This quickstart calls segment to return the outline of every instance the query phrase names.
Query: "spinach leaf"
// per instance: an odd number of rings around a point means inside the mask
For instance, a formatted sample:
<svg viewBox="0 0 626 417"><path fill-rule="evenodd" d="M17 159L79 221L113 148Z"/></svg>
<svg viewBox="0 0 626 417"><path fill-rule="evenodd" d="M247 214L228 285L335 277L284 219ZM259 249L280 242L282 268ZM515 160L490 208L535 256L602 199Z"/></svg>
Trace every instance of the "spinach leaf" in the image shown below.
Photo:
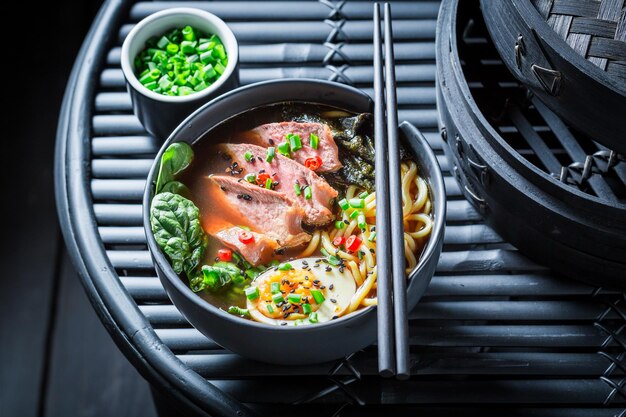
<svg viewBox="0 0 626 417"><path fill-rule="evenodd" d="M159 173L157 179L155 193L160 193L163 189L164 185L174 180L175 176L189 166L193 158L194 154L192 148L186 142L177 142L172 144L166 149L161 158Z"/></svg>
<svg viewBox="0 0 626 417"><path fill-rule="evenodd" d="M179 274L183 272L187 275L192 290L197 291L204 290L203 275L197 270L208 243L206 235L200 224L199 211L193 202L179 195L168 192L164 192L156 195L152 200L150 218L152 231L158 244L168 258L174 271Z"/></svg>
<svg viewBox="0 0 626 417"><path fill-rule="evenodd" d="M178 181L171 181L164 184L160 192L168 192L181 195L186 198L191 198L191 191L185 185Z"/></svg>

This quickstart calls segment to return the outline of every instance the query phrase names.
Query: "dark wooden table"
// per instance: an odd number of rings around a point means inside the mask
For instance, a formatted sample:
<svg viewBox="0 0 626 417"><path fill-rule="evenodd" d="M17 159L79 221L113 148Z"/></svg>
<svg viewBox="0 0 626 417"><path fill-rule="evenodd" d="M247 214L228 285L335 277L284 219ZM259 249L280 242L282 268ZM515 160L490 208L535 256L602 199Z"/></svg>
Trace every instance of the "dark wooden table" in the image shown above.
<svg viewBox="0 0 626 417"><path fill-rule="evenodd" d="M397 415L489 415L606 416L625 415L624 372L624 295L555 277L549 270L526 259L482 222L477 212L464 200L444 158L438 130L435 91L434 41L438 2L397 2L393 3L400 119L409 121L423 130L438 156L445 175L449 204L445 245L436 274L425 298L410 315L412 379L404 382L380 379L376 374L375 345L342 361L319 366L279 367L248 361L224 350L192 328L170 302L155 275L141 225L141 198L147 172L160 143L146 134L131 110L119 64L120 43L133 24L155 10L186 3L143 2L134 4L120 0L106 1L80 52L68 86L59 125L56 155L56 191L61 224L68 250L94 308L119 348L157 391L187 415L234 415L235 410L263 415L354 415L390 413ZM312 77L348 83L371 92L371 3L362 1L232 2L193 3L219 15L228 22L241 43L241 84L283 77Z"/></svg>

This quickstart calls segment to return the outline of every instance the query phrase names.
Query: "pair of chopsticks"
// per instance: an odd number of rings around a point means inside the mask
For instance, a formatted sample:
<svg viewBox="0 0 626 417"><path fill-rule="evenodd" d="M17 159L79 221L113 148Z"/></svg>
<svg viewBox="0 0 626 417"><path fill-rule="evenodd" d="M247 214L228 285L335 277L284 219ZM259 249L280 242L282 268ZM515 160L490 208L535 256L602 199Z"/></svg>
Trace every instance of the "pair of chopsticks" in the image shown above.
<svg viewBox="0 0 626 417"><path fill-rule="evenodd" d="M379 374L384 377L395 376L399 379L406 379L410 376L409 359L408 332L403 219L397 106L391 10L389 2L384 4L384 76L383 72L383 43L381 36L379 3L374 4L374 92L375 108L374 115L376 191L376 239L378 318L378 352Z"/></svg>

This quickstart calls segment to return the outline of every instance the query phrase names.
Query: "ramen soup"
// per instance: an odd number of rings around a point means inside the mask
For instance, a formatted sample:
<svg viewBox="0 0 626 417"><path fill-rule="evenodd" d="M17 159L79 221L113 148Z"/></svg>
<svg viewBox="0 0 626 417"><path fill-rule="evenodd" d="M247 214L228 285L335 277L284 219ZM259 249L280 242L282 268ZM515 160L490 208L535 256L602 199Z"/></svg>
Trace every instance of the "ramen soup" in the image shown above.
<svg viewBox="0 0 626 417"><path fill-rule="evenodd" d="M177 273L188 280L191 289L208 302L230 314L272 325L293 326L321 323L344 316L359 309L376 304L376 204L372 115L355 114L334 108L309 104L284 103L252 110L228 120L210 131L191 147L183 143L174 143L164 152L151 209L151 223L155 238ZM403 151L401 168L405 250L407 273L415 267L432 228L432 206L428 187L411 155Z"/></svg>

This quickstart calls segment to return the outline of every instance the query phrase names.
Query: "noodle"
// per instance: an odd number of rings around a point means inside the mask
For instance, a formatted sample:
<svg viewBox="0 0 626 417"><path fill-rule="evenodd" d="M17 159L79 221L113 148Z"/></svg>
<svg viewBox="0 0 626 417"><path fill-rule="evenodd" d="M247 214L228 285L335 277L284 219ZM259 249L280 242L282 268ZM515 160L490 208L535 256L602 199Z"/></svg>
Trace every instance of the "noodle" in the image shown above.
<svg viewBox="0 0 626 417"><path fill-rule="evenodd" d="M361 210L366 219L367 226L365 230L359 230L356 218L350 219L349 214L356 209L349 208L340 211L337 218L346 224L342 230L334 227L329 231L315 231L309 244L299 256L306 257L323 248L329 253L345 260L347 268L352 275L357 286L357 290L352 299L350 305L343 314L347 314L356 310L361 306L367 306L376 305L377 301L375 296L376 280L376 263L375 252L376 246L375 239L370 240L374 231L376 219L376 197L374 192L365 197L365 207ZM401 162L401 181L405 252L407 273L417 266L420 257L419 251L423 246L426 238L432 232L433 220L431 216L432 205L427 184L418 174L417 164L413 161ZM333 245L332 241L337 237L347 237L354 234L360 235L361 243L357 251L350 253L339 249ZM346 191L345 199L355 198L362 190L352 184Z"/></svg>

